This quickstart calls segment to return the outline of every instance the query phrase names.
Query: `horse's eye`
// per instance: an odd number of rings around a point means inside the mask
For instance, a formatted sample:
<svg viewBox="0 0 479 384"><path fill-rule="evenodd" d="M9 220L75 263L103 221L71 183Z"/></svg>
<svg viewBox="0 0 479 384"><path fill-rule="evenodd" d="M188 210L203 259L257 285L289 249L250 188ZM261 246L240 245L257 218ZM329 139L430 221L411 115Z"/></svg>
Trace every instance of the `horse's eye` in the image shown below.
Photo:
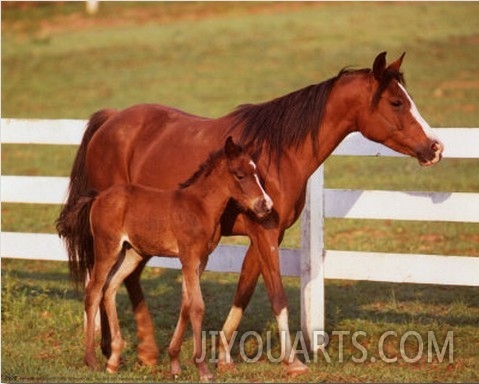
<svg viewBox="0 0 479 384"><path fill-rule="evenodd" d="M403 104L401 100L394 100L390 101L391 106L395 107L396 108L401 107Z"/></svg>
<svg viewBox="0 0 479 384"><path fill-rule="evenodd" d="M235 175L237 179L237 180L241 180L245 178L245 174L241 173L236 173Z"/></svg>

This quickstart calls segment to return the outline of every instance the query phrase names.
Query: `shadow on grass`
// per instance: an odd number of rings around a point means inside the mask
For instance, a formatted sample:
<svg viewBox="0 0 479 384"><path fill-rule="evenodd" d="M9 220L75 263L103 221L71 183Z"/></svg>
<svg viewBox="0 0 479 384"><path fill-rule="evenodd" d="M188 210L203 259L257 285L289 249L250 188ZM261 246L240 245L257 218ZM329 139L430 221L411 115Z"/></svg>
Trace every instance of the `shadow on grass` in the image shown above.
<svg viewBox="0 0 479 384"><path fill-rule="evenodd" d="M326 304L327 328L337 326L339 322L359 320L365 320L373 323L397 325L406 324L437 324L454 326L465 325L479 325L475 303L479 302L479 292L476 287L446 286L419 284L408 284L373 282L346 282L334 281L326 284Z"/></svg>
<svg viewBox="0 0 479 384"><path fill-rule="evenodd" d="M479 293L476 287L466 287L370 282L361 281L357 282L333 280L326 282L326 311L328 327L336 325L338 321L360 319L380 323L393 323L402 324L413 321L423 324L438 322L453 325L478 325L478 318L467 313L467 307L473 307L479 300ZM2 289L13 281L17 292L26 290L27 294L45 294L65 300L83 300L83 291L77 292L70 281L65 264L50 262L32 262L3 259L2 264ZM169 269L155 269L151 268L144 273L141 282L150 309L154 315L170 314L176 316L179 310L181 299L181 271ZM207 272L202 276L201 285L206 308L205 321L205 329L220 330L232 304L239 275ZM263 282L260 277L255 293L243 317L241 328L260 332L271 323L275 321ZM289 303L290 323L292 330L299 328L300 316L300 303L299 278L284 278L284 284ZM125 290L121 289L118 295L118 304L128 309L129 303ZM177 322L175 318L171 327Z"/></svg>
<svg viewBox="0 0 479 384"><path fill-rule="evenodd" d="M370 327L394 327L404 325L446 325L452 328L462 326L478 326L478 310L473 303L479 302L479 293L475 287L463 287L344 281L333 280L326 283L326 331L339 330L345 327L358 327L365 323ZM66 301L78 301L78 312L83 310L82 293L78 294L70 282L66 265L53 262L30 262L15 260L2 260L2 308L7 309L19 298L30 299L40 296L47 297L60 307ZM181 299L181 270L147 269L144 274L142 284L155 326L156 339L160 350L160 361L168 361L166 349L171 338L178 316ZM239 274L205 273L201 281L206 310L203 326L204 331L220 331L229 311L235 294ZM277 327L263 281L261 279L240 324L239 335L252 330L263 336L268 329L273 335L273 347L278 348ZM290 328L292 333L300 330L300 279L285 277L284 284L289 302ZM133 352L136 348L136 329L131 308L126 291L123 287L117 297L118 311L123 334L133 342ZM185 345L191 342L191 330L185 336ZM238 354L237 345L233 348L233 357Z"/></svg>

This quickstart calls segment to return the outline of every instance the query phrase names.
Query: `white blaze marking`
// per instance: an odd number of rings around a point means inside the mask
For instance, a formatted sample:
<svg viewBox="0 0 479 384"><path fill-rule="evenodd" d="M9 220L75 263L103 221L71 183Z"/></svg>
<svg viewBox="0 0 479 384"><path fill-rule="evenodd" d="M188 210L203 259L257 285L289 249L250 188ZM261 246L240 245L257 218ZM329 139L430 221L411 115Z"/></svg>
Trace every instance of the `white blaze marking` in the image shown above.
<svg viewBox="0 0 479 384"><path fill-rule="evenodd" d="M271 209L273 205L272 199L269 196L265 191L260 182L258 175L255 172L255 178L257 183L260 188L261 192L262 190L263 198L265 199L266 203L268 209Z"/></svg>
<svg viewBox="0 0 479 384"><path fill-rule="evenodd" d="M411 106L410 108L410 112L422 128L424 132L427 137L433 140L438 140L432 130L430 126L420 114L414 102L402 84L398 82L398 84L400 88L404 93L409 101Z"/></svg>
<svg viewBox="0 0 479 384"><path fill-rule="evenodd" d="M269 211L273 207L273 203L272 200L266 192L263 187L261 183L257 173L256 174L257 167L254 161L250 159L249 163L252 167L255 173L254 175L256 182L260 189L263 195L264 200L266 201L266 205Z"/></svg>

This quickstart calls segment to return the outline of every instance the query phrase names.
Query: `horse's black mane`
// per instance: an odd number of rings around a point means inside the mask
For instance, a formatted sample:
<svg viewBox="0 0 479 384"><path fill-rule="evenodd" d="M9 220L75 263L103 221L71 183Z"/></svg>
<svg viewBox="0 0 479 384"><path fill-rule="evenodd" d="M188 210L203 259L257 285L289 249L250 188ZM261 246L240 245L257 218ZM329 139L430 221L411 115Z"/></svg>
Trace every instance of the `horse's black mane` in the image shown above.
<svg viewBox="0 0 479 384"><path fill-rule="evenodd" d="M179 184L180 189L186 188L197 182L200 177L204 175L207 176L211 173L217 162L217 160L223 156L225 156L224 149L221 149L210 154L207 160L203 162L193 174L192 176L185 181Z"/></svg>
<svg viewBox="0 0 479 384"><path fill-rule="evenodd" d="M255 147L261 147L264 143L269 148L270 156L274 154L279 157L283 148L291 146L299 146L310 133L315 143L318 133L318 128L322 120L326 103L330 92L338 77L334 77L321 83L312 85L264 103L256 104L247 104L239 106L233 113L234 122L233 126L235 127L242 123L243 129L239 141L243 143L255 142Z"/></svg>
<svg viewBox="0 0 479 384"><path fill-rule="evenodd" d="M275 157L278 162L284 148L293 146L297 147L304 142L308 135L312 136L313 143L318 143L317 138L324 115L325 108L331 90L338 79L346 75L371 73L371 69L353 69L343 68L338 75L318 84L314 84L264 103L240 105L232 114L233 122L232 130L242 124L243 129L240 138L240 142L245 143L254 142L257 149L265 144L269 151L270 158ZM401 73L389 70L385 74L373 99L373 104L378 102L381 95L393 78L403 83L404 81ZM313 151L318 151L315 146Z"/></svg>
<svg viewBox="0 0 479 384"><path fill-rule="evenodd" d="M370 74L372 69L355 69L343 68L338 75L318 84L314 84L264 103L240 105L232 114L234 122L232 128L233 129L242 124L243 128L240 138L241 143L248 145L253 142L256 149L260 148L265 144L268 149L270 158L274 158L279 162L282 151L285 147L293 146L297 147L304 142L308 135L312 135L312 142L318 144L317 138L330 92L337 80L343 76L359 74ZM203 175L208 175L214 167L216 160L224 154L223 150L212 153L209 157L188 180L180 184L180 188L185 188L193 184ZM402 73L387 68L383 74L379 86L372 99L372 108L376 106L382 94L393 79L401 83L405 83ZM315 146L313 151L318 151Z"/></svg>

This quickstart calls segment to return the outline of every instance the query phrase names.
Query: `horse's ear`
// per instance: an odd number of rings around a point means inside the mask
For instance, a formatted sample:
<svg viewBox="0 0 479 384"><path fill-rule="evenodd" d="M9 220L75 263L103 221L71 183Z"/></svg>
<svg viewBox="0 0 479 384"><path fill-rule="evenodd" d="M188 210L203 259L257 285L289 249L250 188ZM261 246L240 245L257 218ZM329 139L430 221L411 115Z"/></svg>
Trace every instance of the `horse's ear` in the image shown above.
<svg viewBox="0 0 479 384"><path fill-rule="evenodd" d="M388 69L390 69L396 72L399 72L403 59L405 55L405 52L403 52L403 53L400 57L400 58L395 61L388 66Z"/></svg>
<svg viewBox="0 0 479 384"><path fill-rule="evenodd" d="M373 72L374 76L377 81L380 81L384 72L386 68L386 52L381 52L375 59L373 65Z"/></svg>
<svg viewBox="0 0 479 384"><path fill-rule="evenodd" d="M227 158L231 159L238 156L242 153L242 148L234 143L234 142L231 136L229 136L226 140L224 148L225 153Z"/></svg>

